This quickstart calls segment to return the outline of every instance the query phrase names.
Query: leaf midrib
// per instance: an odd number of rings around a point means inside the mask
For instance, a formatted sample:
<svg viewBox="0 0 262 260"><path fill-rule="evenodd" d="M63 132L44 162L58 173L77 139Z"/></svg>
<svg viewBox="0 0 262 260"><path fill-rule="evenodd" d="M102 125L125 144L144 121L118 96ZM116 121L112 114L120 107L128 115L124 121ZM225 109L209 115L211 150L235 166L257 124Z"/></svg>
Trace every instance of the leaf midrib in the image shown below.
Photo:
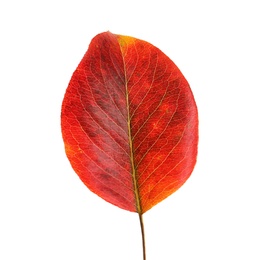
<svg viewBox="0 0 262 260"><path fill-rule="evenodd" d="M126 70L126 66L122 49L120 43L119 45L123 62L124 75L124 79L126 96L127 116L128 137L128 139L130 150L130 154L131 172L134 189L135 200L137 212L140 215L142 215L142 209L141 204L139 191L137 177L137 173L135 168L134 155L133 142L132 140L131 125L130 108L129 103L130 105L129 99L128 84Z"/></svg>

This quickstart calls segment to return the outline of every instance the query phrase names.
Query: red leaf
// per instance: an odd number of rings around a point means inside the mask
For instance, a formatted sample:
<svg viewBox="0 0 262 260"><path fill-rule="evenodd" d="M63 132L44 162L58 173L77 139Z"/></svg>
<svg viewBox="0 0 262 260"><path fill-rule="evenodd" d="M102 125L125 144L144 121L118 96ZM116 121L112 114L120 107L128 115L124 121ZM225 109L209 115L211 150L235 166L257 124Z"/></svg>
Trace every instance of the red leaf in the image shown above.
<svg viewBox="0 0 262 260"><path fill-rule="evenodd" d="M174 192L188 179L196 162L198 135L198 121L197 108L190 87L181 72L169 58L157 48L147 42L130 37L118 35L107 32L98 35L93 39L87 51L72 77L63 100L61 117L62 131L67 156L74 170L89 189L107 201L124 209L142 214Z"/></svg>

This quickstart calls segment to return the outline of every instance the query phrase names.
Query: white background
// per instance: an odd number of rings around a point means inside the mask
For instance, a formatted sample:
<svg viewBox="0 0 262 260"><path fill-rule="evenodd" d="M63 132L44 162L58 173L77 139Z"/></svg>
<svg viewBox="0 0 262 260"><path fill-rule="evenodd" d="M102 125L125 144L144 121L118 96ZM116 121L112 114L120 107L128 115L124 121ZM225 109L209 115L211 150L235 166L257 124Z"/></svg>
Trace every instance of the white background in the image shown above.
<svg viewBox="0 0 262 260"><path fill-rule="evenodd" d="M142 260L141 238L137 214L122 210L105 202L87 189L73 171L65 155L60 129L60 112L62 99L72 74L88 47L91 40L96 34L109 30L113 33L128 35L148 41L162 50L177 64L191 85L199 109L200 133L198 162L191 177L181 189L144 215L148 260L171 260L262 259L262 187L262 136L262 101L262 78L261 1L206 1L181 0L177 1L116 1L111 0L71 1L26 1L2 1L0 5L0 209L0 259L7 260L25 259L30 260L54 259L91 260L113 259L118 260Z"/></svg>

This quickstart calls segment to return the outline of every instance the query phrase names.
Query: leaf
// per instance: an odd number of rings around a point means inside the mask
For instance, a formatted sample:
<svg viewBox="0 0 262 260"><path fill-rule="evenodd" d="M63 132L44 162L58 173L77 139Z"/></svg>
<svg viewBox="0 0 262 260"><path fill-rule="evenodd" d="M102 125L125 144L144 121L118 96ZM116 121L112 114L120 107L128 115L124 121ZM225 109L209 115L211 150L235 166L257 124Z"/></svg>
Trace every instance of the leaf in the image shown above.
<svg viewBox="0 0 262 260"><path fill-rule="evenodd" d="M161 51L149 43L135 38L106 32L98 35L93 39L87 51L73 75L65 94L62 106L61 121L62 133L67 156L73 168L80 178L89 189L105 200L119 207L133 212L137 212L141 215L181 187L190 176L196 162L198 137L198 121L197 108L190 88L185 78L175 64Z"/></svg>

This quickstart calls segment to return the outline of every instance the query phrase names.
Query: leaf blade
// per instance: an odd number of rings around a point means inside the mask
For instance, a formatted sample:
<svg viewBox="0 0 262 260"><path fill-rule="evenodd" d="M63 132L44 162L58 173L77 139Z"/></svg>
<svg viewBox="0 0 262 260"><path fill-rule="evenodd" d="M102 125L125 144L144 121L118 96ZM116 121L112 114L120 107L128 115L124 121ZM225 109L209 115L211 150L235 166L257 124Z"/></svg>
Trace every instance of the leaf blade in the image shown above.
<svg viewBox="0 0 262 260"><path fill-rule="evenodd" d="M68 158L73 168L88 188L107 201L126 210L137 212L142 214L174 192L185 182L190 175L196 162L198 134L197 126L198 122L197 110L193 95L186 80L173 62L157 48L147 42L127 36L115 35L108 32L96 36L92 41L87 52L73 75L63 100L61 118L62 132Z"/></svg>

